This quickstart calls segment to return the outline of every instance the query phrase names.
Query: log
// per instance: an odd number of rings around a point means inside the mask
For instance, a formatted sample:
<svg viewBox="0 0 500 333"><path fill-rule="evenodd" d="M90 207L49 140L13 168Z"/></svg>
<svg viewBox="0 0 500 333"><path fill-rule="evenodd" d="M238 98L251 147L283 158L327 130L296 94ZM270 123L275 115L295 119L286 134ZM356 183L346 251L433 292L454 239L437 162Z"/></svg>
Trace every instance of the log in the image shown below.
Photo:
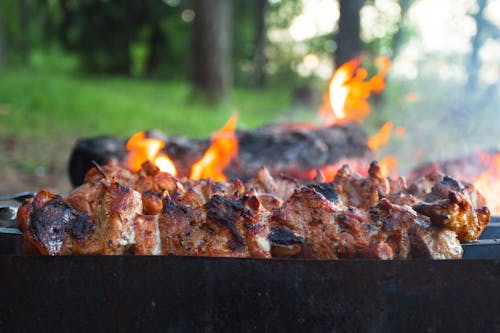
<svg viewBox="0 0 500 333"><path fill-rule="evenodd" d="M244 180L254 176L261 166L266 166L273 175L284 174L290 176L301 178L308 174L312 170L337 163L343 159L351 159L372 160L372 154L367 145L367 135L359 125L354 124L323 127L315 127L309 124L287 123L280 123L267 125L253 130L238 130L237 134L239 145L238 157L226 168L225 173L228 178L238 178ZM125 161L127 154L125 147L126 140L110 136L105 137L83 138L78 140L71 154L69 165L69 173L73 187L82 184L85 172L92 166L91 159L101 164L106 164L112 159ZM189 177L191 165L200 159L210 144L210 139L192 139L181 137L168 137L157 131L148 131L146 136L160 138L167 143L163 150L174 162L177 168L179 177Z"/></svg>

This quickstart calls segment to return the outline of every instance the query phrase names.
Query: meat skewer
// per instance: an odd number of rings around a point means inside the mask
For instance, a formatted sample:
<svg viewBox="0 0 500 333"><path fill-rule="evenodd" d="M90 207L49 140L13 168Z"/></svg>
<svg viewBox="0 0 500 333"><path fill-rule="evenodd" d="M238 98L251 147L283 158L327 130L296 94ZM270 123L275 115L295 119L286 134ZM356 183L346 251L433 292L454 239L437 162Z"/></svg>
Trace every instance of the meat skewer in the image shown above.
<svg viewBox="0 0 500 333"><path fill-rule="evenodd" d="M322 259L354 258L403 259L423 257L439 259L460 258L463 252L460 242L477 239L488 222L490 215L482 197L470 186L440 174L429 175L425 179L408 184L403 177L394 180L384 179L375 161L370 167L368 177L361 177L344 166L332 182L303 185L289 178L273 177L263 168L245 184L238 180L226 182L215 182L209 179L197 181L176 179L147 162L137 174L116 164L103 165L102 170L92 169L87 173L84 184L74 190L65 198L41 191L19 208L17 219L24 236L24 251L48 255L99 254L180 255L271 258L276 257L292 257Z"/></svg>

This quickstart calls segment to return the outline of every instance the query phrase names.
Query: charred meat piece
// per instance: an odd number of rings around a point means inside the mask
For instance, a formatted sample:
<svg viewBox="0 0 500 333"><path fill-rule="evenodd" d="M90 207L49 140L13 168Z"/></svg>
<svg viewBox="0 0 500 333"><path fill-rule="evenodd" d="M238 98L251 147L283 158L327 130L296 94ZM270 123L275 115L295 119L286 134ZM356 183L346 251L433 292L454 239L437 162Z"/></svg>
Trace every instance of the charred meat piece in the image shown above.
<svg viewBox="0 0 500 333"><path fill-rule="evenodd" d="M413 209L419 213L429 217L432 223L436 225L456 232L460 241L470 241L478 238L488 223L491 215L487 206L477 207L478 204L483 204L485 199L470 186L466 186L451 177L445 176L433 185L430 191L423 197L423 202L414 205ZM438 176L434 176L433 179L438 179Z"/></svg>
<svg viewBox="0 0 500 333"><path fill-rule="evenodd" d="M348 166L344 165L338 172L333 181L335 190L339 194L341 202L347 205L358 207L367 210L373 205L377 203L382 198L388 196L390 187L387 179L383 177L380 168L376 162L372 162L369 169L369 177L362 177L356 173L352 172Z"/></svg>
<svg viewBox="0 0 500 333"><path fill-rule="evenodd" d="M75 242L83 242L93 234L95 230L95 225L86 214L78 211L63 201L62 197L51 194L46 191L41 191L32 199L31 199L19 209L17 218L20 229L24 232L25 240L41 254L54 255L68 254L72 252Z"/></svg>
<svg viewBox="0 0 500 333"><path fill-rule="evenodd" d="M293 236L289 237L295 246L303 245L301 252L297 253L300 257L322 259L351 258L369 258L392 259L394 251L378 236L379 230L374 232L367 213L353 207L339 206L327 198L313 187L309 187L296 192L280 209L276 211L273 217L275 223ZM270 234L271 240L276 243L276 235Z"/></svg>

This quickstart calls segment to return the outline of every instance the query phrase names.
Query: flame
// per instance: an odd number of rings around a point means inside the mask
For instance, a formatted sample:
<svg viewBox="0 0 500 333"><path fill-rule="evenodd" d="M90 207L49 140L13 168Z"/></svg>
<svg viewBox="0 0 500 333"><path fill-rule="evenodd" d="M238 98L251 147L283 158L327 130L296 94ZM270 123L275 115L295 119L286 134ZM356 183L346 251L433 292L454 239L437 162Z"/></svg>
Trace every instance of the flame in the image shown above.
<svg viewBox="0 0 500 333"><path fill-rule="evenodd" d="M414 93L409 93L405 95L406 102L410 103L414 103L419 100L419 98L418 94Z"/></svg>
<svg viewBox="0 0 500 333"><path fill-rule="evenodd" d="M405 135L406 131L405 127L401 126L398 126L396 129L396 135L399 137L403 137Z"/></svg>
<svg viewBox="0 0 500 333"><path fill-rule="evenodd" d="M486 171L485 171L473 182L475 187L485 198L487 202L489 208L493 214L500 214L500 153L497 153L493 155L485 154L480 154L480 157L485 163L488 167Z"/></svg>
<svg viewBox="0 0 500 333"><path fill-rule="evenodd" d="M398 164L397 160L395 156L388 155L388 156L383 157L378 163L381 169L381 172L383 176L387 178L387 177L394 178L398 177Z"/></svg>
<svg viewBox="0 0 500 333"><path fill-rule="evenodd" d="M371 150L374 151L388 143L394 126L391 122L386 122L380 129L378 132L371 136L368 140L368 145Z"/></svg>
<svg viewBox="0 0 500 333"><path fill-rule="evenodd" d="M358 57L349 61L341 66L334 72L330 81L323 105L320 110L320 115L327 124L331 124L351 122L361 122L370 113L370 106L367 100L372 92L381 93L385 87L385 78L391 65L391 61L386 57L380 57L376 59L376 63L380 69L378 73L368 80L368 71L360 66L360 58Z"/></svg>
<svg viewBox="0 0 500 333"><path fill-rule="evenodd" d="M159 152L165 147L165 143L163 140L156 138L146 138L144 132L139 132L135 134L127 141L126 148L129 152L128 159L128 166L133 171L140 171L142 164L149 160L159 167L161 171L170 173L174 176L178 175L175 165L166 154Z"/></svg>
<svg viewBox="0 0 500 333"><path fill-rule="evenodd" d="M233 157L237 156L238 150L238 143L235 131L237 119L236 115L233 115L223 127L223 128L211 135L211 144L201 159L192 165L190 178L194 180L205 178L211 178L216 181L227 181L223 171L230 162Z"/></svg>

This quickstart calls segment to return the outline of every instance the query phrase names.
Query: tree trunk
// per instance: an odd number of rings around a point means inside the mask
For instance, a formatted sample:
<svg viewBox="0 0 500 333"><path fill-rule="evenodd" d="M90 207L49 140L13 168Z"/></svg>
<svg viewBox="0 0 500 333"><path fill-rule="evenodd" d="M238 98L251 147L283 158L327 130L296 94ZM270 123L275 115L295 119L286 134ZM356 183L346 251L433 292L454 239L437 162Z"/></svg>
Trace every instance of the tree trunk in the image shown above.
<svg viewBox="0 0 500 333"><path fill-rule="evenodd" d="M163 38L159 24L155 24L149 41L150 51L149 57L147 63L147 74L150 76L154 74L158 66L161 62L161 43L163 42Z"/></svg>
<svg viewBox="0 0 500 333"><path fill-rule="evenodd" d="M228 0L204 0L202 1L195 1L195 11L194 34L193 38L194 46L194 83L197 90L211 102L217 102L224 98L230 88L232 80L231 61L231 43L232 1Z"/></svg>
<svg viewBox="0 0 500 333"><path fill-rule="evenodd" d="M391 58L394 59L396 58L401 48L402 44L402 39L404 31L403 28L406 18L407 13L413 2L413 0L400 0L399 3L401 14L400 18L397 24L397 29L392 38L391 43Z"/></svg>
<svg viewBox="0 0 500 333"><path fill-rule="evenodd" d="M28 5L26 0L19 0L18 5L19 3L19 14L20 34L19 45L20 57L23 64L26 65L28 64L29 56L30 45L29 40L29 12Z"/></svg>
<svg viewBox="0 0 500 333"><path fill-rule="evenodd" d="M265 67L266 61L265 54L266 32L266 24L265 19L268 0L256 0L256 21L255 40L254 63L253 82L255 87L262 88L265 86Z"/></svg>
<svg viewBox="0 0 500 333"><path fill-rule="evenodd" d="M5 48L4 29L3 24L3 20L2 16L3 14L0 7L0 72L4 69L6 61L5 60L6 55Z"/></svg>
<svg viewBox="0 0 500 333"><path fill-rule="evenodd" d="M335 66L338 67L351 59L360 55L361 53L360 26L360 11L364 3L364 0L339 0L340 11L339 26L335 41L337 46L335 53Z"/></svg>
<svg viewBox="0 0 500 333"><path fill-rule="evenodd" d="M483 32L485 25L486 21L484 17L484 11L486 7L488 0L478 0L478 4L479 8L477 13L473 17L475 21L476 25L476 33L471 40L472 48L468 63L468 70L469 76L466 85L467 90L473 90L477 87L478 75L480 64L479 53L484 41L483 38Z"/></svg>

